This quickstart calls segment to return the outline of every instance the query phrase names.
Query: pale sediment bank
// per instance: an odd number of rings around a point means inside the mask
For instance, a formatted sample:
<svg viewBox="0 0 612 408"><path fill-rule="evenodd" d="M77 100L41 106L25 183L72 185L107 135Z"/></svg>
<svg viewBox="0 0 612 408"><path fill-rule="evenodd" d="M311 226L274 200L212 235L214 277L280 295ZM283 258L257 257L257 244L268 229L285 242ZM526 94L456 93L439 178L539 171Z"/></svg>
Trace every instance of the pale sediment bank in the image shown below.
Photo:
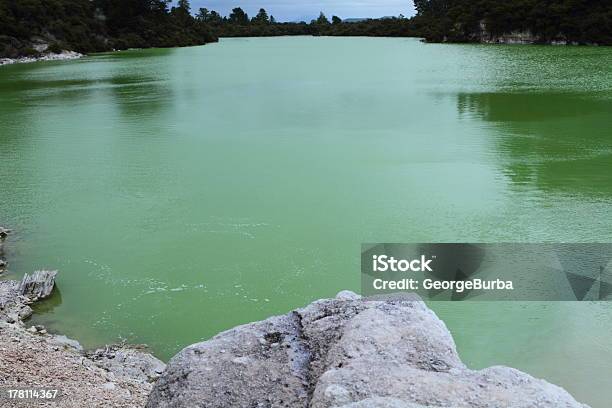
<svg viewBox="0 0 612 408"><path fill-rule="evenodd" d="M0 281L0 386L4 394L7 389L58 389L58 399L45 401L40 399L18 400L7 400L5 395L0 396L0 406L28 407L105 408L112 407L135 408L144 406L153 383L165 368L164 364L150 354L134 346L123 346L115 345L88 352L84 351L78 342L61 335L50 334L43 326L32 326L28 328L24 322L32 313L31 305L38 298L45 298L53 287L52 280L35 280L40 274L35 273L32 277L21 282L10 280Z"/></svg>
<svg viewBox="0 0 612 408"><path fill-rule="evenodd" d="M80 53L72 51L63 51L60 53L45 53L38 56L31 56L15 58L0 58L0 66L18 63L28 63L44 61L49 61L72 60L77 59L83 57L84 55Z"/></svg>

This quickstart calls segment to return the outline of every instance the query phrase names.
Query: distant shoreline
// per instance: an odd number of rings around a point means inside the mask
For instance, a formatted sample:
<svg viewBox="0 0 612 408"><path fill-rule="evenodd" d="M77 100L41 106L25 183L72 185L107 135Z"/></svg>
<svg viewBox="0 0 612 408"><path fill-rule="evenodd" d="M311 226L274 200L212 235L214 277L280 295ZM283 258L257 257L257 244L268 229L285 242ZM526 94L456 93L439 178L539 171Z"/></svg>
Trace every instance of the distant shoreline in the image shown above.
<svg viewBox="0 0 612 408"><path fill-rule="evenodd" d="M411 38L427 44L461 44L484 45L531 45L554 46L574 46L597 47L604 47L608 45L595 43L585 44L563 41L550 41L542 42L532 38L521 37L517 38L515 33L492 38L469 41L454 41L450 40L436 41L432 41L420 36L405 36L401 37L393 36L343 35L325 35L303 34L293 35L289 34L260 36L223 36L218 39L231 39L293 37L328 37L333 38L337 37L350 38ZM13 58L3 57L0 56L0 66L50 61L66 61L79 59L89 55L73 51L65 50L59 53L45 53L34 56L25 56ZM186 48L183 46L176 46L174 47L152 47L132 48L125 50L116 50L104 51L103 53L115 52L131 50L142 50L154 48ZM202 44L196 46L207 45Z"/></svg>

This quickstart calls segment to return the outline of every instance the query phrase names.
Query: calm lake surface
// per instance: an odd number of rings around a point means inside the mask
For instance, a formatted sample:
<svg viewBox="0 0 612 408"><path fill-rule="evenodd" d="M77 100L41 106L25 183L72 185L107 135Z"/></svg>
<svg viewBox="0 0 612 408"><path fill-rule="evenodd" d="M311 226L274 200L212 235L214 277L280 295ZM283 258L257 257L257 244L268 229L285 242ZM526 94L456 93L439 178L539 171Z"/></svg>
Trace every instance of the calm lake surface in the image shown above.
<svg viewBox="0 0 612 408"><path fill-rule="evenodd" d="M35 321L77 339L89 347L119 340L149 344L165 360L183 347L236 325L284 312L343 289L359 290L360 243L365 242L612 242L612 48L451 45L423 44L414 39L296 37L223 40L218 44L182 49L133 51L92 56L76 61L0 67L0 223L16 230L8 242L9 279L42 267L60 269L57 295L42 305ZM431 305L453 332L462 358L474 369L496 364L510 365L567 388L578 400L603 408L612 400L612 302L563 303L438 303Z"/></svg>

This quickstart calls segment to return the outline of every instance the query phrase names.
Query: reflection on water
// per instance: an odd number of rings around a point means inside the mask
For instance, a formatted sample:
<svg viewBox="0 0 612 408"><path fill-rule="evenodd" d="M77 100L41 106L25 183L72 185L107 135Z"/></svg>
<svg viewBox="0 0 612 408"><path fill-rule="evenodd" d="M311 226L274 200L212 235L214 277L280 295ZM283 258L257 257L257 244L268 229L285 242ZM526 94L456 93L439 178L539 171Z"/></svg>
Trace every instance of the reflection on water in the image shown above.
<svg viewBox="0 0 612 408"><path fill-rule="evenodd" d="M469 115L491 123L497 128L496 142L500 160L504 165L504 172L515 186L534 186L546 193L559 193L569 195L582 194L593 197L612 197L612 139L610 132L612 128L612 99L603 95L592 94L535 92L519 93L462 93L458 95L457 104L460 115Z"/></svg>
<svg viewBox="0 0 612 408"><path fill-rule="evenodd" d="M154 77L140 76L120 76L111 78L109 82L111 86L109 89L116 101L121 113L128 117L138 118L144 116L155 115L169 108L173 100L171 89L165 84Z"/></svg>

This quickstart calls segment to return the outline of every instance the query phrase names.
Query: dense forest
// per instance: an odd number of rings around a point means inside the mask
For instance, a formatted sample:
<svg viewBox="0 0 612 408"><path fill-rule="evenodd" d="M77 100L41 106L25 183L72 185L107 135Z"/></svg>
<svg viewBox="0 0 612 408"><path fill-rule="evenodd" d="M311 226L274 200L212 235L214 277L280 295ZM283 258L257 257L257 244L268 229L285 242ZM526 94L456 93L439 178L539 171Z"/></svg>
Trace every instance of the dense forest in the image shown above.
<svg viewBox="0 0 612 408"><path fill-rule="evenodd" d="M218 37L297 35L423 37L428 41L471 42L498 41L511 32L529 33L528 41L547 43L557 41L582 44L612 44L612 0L414 0L417 15L409 19L402 16L386 18L345 21L335 15L329 18L322 13L310 22L279 22L263 8L251 18L241 7L235 7L227 17L206 8L192 10L188 0L179 0L175 3L169 0L0 0L0 57L34 56L42 51L74 50L83 53L132 48L188 46L217 41Z"/></svg>
<svg viewBox="0 0 612 408"><path fill-rule="evenodd" d="M607 0L435 0L414 0L417 16L413 19L414 29L423 37L432 42L471 42L494 41L512 32L530 33L533 41L542 43L563 42L581 44L591 44L612 45L612 1Z"/></svg>
<svg viewBox="0 0 612 408"><path fill-rule="evenodd" d="M397 37L416 36L408 20L402 16L379 19L364 19L351 22L343 21L339 16L333 16L330 20L322 11L318 17L309 22L279 22L262 7L255 16L251 17L240 7L235 7L228 16L223 17L217 12L202 7L196 15L197 20L207 23L217 37L245 37L295 35L357 36L378 36Z"/></svg>
<svg viewBox="0 0 612 408"><path fill-rule="evenodd" d="M381 19L368 19L355 22L344 22L335 15L330 20L323 14L310 22L278 22L263 9L251 18L238 6L227 16L221 16L218 12L202 8L197 11L192 10L188 0L177 0L175 7L170 0L0 0L0 56L12 57L35 55L49 45L48 51L72 50L84 53L132 48L186 46L203 44L216 41L220 37L297 35L387 36L414 36L411 26L403 16Z"/></svg>
<svg viewBox="0 0 612 408"><path fill-rule="evenodd" d="M49 45L49 51L72 50L84 53L117 49L148 47L164 47L198 45L217 40L207 24L193 17L188 0L178 0L176 7L170 7L167 0L0 0L0 56L12 57L34 55L44 48L45 44Z"/></svg>

